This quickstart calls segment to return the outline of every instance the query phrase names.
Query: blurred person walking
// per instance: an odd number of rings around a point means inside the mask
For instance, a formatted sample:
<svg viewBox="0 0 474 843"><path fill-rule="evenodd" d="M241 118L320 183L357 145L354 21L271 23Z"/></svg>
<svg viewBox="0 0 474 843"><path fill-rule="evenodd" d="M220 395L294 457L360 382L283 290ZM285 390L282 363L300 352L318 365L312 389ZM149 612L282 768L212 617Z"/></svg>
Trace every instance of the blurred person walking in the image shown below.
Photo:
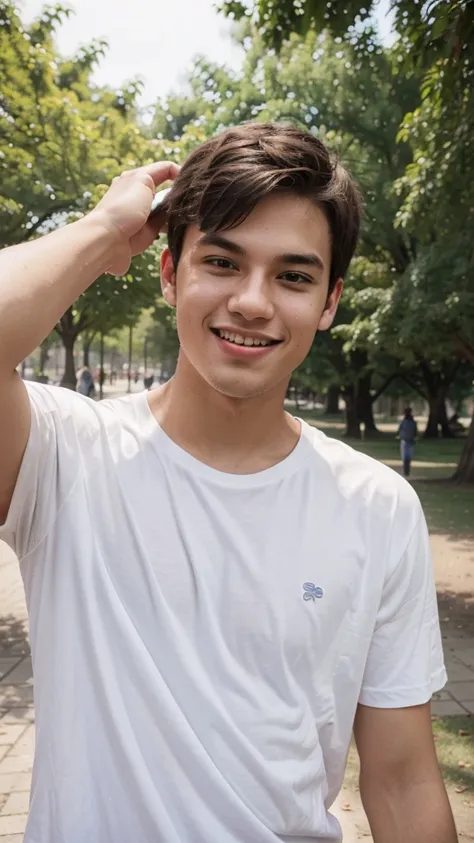
<svg viewBox="0 0 474 843"><path fill-rule="evenodd" d="M77 378L76 389L79 393L88 397L93 397L95 392L94 380L92 372L88 366L83 366L77 374Z"/></svg>
<svg viewBox="0 0 474 843"><path fill-rule="evenodd" d="M417 424L413 416L411 407L407 407L404 412L404 417L400 424L398 434L401 444L401 456L404 476L407 478L410 476L411 464L414 454L415 444L417 437Z"/></svg>

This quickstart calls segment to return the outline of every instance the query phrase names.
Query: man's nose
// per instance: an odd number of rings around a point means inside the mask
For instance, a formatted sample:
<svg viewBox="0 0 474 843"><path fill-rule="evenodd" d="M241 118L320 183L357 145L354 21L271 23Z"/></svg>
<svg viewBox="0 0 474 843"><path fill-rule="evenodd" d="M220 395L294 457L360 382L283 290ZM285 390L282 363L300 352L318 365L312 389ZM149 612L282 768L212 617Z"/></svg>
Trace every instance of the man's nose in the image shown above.
<svg viewBox="0 0 474 843"><path fill-rule="evenodd" d="M251 321L259 318L269 320L274 316L274 306L271 293L271 287L263 275L255 273L243 278L239 279L236 287L229 300L228 308L231 313L240 314L246 321Z"/></svg>

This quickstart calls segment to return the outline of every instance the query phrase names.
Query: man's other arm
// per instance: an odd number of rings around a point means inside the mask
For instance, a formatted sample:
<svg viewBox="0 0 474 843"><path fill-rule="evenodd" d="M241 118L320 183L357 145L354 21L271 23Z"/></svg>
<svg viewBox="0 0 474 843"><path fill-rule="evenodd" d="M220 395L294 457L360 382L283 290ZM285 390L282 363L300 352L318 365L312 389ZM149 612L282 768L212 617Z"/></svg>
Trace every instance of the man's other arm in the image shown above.
<svg viewBox="0 0 474 843"><path fill-rule="evenodd" d="M437 760L431 726L430 704L410 707L395 709L378 708L359 705L354 726L354 731L361 764L360 781L361 798L367 815L375 843L459 843L449 802Z"/></svg>

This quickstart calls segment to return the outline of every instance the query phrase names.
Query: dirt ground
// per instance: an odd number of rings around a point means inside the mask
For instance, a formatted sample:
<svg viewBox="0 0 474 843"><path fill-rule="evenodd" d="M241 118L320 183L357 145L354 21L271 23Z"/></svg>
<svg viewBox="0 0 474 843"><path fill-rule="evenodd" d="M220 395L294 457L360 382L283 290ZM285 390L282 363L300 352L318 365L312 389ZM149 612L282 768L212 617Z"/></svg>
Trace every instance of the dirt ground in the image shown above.
<svg viewBox="0 0 474 843"><path fill-rule="evenodd" d="M431 543L439 602L441 627L443 636L454 635L471 640L474 653L474 536L470 538L456 539L440 534L431 534ZM455 817L460 841L474 841L474 800L472 796L467 799L455 791L452 787L448 787L448 792Z"/></svg>
<svg viewBox="0 0 474 843"><path fill-rule="evenodd" d="M471 639L474 652L474 538L455 539L443 534L431 534L431 543L440 609L440 618L443 638L451 637ZM372 843L373 840L365 813L361 804L357 783L358 773L358 763L356 751L351 750L344 787L333 811L337 816L343 830L344 843ZM459 841L474 841L474 802L470 794L460 794L450 785L448 792L455 817L459 835Z"/></svg>
<svg viewBox="0 0 474 843"><path fill-rule="evenodd" d="M455 539L442 534L431 534L431 542L435 572L435 577L440 603L440 614L441 624L444 632L473 638L474 649L474 538Z"/></svg>

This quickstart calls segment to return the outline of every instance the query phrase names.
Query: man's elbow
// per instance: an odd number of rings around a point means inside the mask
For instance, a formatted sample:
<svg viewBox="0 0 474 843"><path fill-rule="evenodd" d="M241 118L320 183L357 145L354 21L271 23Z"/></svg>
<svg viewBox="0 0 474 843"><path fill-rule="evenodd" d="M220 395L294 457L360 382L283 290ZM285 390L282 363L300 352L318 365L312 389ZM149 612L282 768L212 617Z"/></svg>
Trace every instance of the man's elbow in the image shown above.
<svg viewBox="0 0 474 843"><path fill-rule="evenodd" d="M420 771L402 771L394 769L381 771L381 775L360 773L360 795L376 843L403 843L426 843L457 843L458 839L451 808L446 790L438 766Z"/></svg>
<svg viewBox="0 0 474 843"><path fill-rule="evenodd" d="M387 795L405 794L416 788L439 788L445 790L440 769L437 760L424 763L419 760L415 762L411 759L401 758L393 763L380 765L377 769L367 769L362 763L359 779L359 785L362 798L373 793L382 792Z"/></svg>

